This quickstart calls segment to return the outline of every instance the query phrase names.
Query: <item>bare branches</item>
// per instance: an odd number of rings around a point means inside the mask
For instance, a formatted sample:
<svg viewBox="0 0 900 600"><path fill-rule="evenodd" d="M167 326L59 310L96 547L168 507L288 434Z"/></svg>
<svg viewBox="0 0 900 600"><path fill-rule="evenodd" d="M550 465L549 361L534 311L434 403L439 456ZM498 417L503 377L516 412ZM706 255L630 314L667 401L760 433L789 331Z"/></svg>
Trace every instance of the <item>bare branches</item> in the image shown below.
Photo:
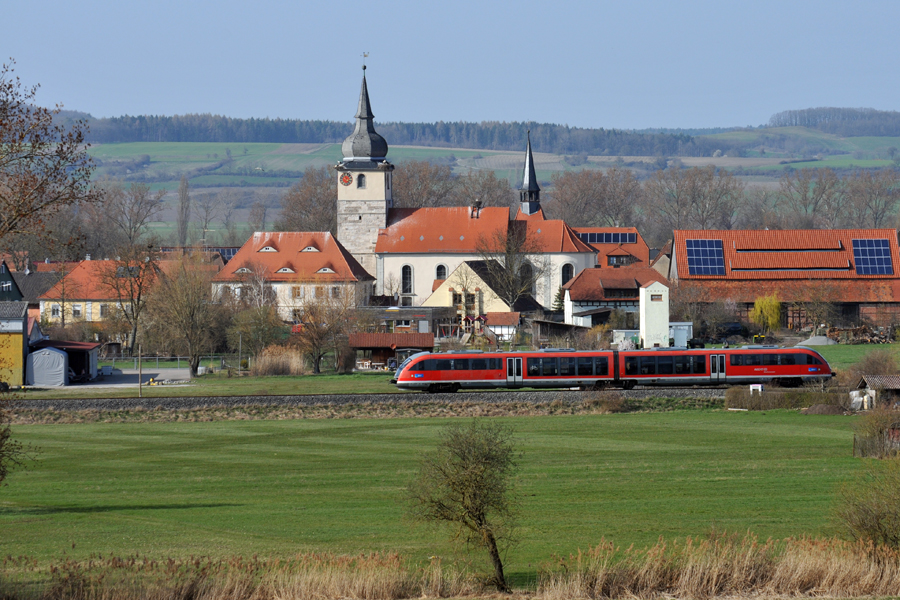
<svg viewBox="0 0 900 600"><path fill-rule="evenodd" d="M84 135L88 125L83 121L77 121L69 128L53 124L53 117L60 112L59 106L51 110L34 105L37 86L25 89L18 78L13 76L12 62L0 67L0 237L10 234L40 229L45 218L66 206L95 201L98 196L89 183L94 165L85 150Z"/></svg>
<svg viewBox="0 0 900 600"><path fill-rule="evenodd" d="M514 305L519 299L534 293L538 282L546 272L547 266L540 248L527 236L527 223L520 221L512 221L507 229L499 229L491 235L480 238L477 243L476 250L484 261L491 280L489 285L501 300L507 304L510 310L514 310Z"/></svg>
<svg viewBox="0 0 900 600"><path fill-rule="evenodd" d="M451 202L456 185L456 179L453 178L451 168L446 165L436 165L426 161L411 160L402 162L394 171L392 193L395 206L399 207L414 208L444 206Z"/></svg>
<svg viewBox="0 0 900 600"><path fill-rule="evenodd" d="M281 200L282 210L280 219L276 224L276 228L283 231L327 231L335 234L337 225L336 188L332 170L328 167L317 168L309 167L305 171L301 180L290 188Z"/></svg>
<svg viewBox="0 0 900 600"><path fill-rule="evenodd" d="M151 192L149 185L141 183L131 183L128 188L123 188L120 182L107 181L102 184L103 194L103 211L105 216L116 228L128 246L134 246L145 234L150 222L156 217L163 208L162 200L166 193L164 189L155 193Z"/></svg>

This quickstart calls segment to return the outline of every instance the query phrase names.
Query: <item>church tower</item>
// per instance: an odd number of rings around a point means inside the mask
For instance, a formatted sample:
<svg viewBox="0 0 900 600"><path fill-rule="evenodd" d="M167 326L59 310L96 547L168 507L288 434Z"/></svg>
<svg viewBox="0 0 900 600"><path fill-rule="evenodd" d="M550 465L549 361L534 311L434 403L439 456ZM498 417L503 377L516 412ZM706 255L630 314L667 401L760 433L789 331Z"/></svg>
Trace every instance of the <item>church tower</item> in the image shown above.
<svg viewBox="0 0 900 600"><path fill-rule="evenodd" d="M394 166L386 161L388 146L384 138L375 131L365 76L365 66L363 66L363 77L354 131L342 143L343 160L335 166L338 181L337 210L337 236L339 241L370 274L376 274L375 247L379 230L387 226L387 212L392 206L392 173Z"/></svg>
<svg viewBox="0 0 900 600"><path fill-rule="evenodd" d="M540 204L540 188L537 182L535 170L529 131L527 141L526 156L524 170L523 183L520 189L520 204L519 213L525 216L538 215L543 216Z"/></svg>

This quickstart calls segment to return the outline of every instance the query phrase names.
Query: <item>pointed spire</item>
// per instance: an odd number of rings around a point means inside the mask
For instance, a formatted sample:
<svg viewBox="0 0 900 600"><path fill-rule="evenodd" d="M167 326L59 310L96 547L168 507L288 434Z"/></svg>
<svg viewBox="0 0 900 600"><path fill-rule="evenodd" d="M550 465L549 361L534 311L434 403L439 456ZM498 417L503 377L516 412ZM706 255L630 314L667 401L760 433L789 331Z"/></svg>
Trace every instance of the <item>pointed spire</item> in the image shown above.
<svg viewBox="0 0 900 600"><path fill-rule="evenodd" d="M522 191L535 192L539 193L540 188L537 182L531 143L530 140L530 130L527 131L527 141L526 156L524 172L523 183L520 189Z"/></svg>
<svg viewBox="0 0 900 600"><path fill-rule="evenodd" d="M528 133L524 173L522 186L520 189L520 212L526 215L532 215L540 212L540 188L537 181L530 139L530 129Z"/></svg>
<svg viewBox="0 0 900 600"><path fill-rule="evenodd" d="M366 66L363 64L363 76L354 131L344 141L342 145L342 153L345 160L383 161L388 151L388 146L384 138L375 131L373 120L374 116L372 112L368 94L365 73Z"/></svg>

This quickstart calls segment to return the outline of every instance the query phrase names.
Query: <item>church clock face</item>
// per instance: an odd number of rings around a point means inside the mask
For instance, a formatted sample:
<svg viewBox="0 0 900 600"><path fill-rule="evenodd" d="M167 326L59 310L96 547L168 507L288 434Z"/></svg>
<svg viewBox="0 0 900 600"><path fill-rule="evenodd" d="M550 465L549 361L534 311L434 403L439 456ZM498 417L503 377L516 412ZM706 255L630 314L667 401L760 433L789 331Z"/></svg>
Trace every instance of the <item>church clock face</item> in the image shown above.
<svg viewBox="0 0 900 600"><path fill-rule="evenodd" d="M352 182L353 180L353 176L349 173L342 173L339 179L341 184L345 186L349 186Z"/></svg>

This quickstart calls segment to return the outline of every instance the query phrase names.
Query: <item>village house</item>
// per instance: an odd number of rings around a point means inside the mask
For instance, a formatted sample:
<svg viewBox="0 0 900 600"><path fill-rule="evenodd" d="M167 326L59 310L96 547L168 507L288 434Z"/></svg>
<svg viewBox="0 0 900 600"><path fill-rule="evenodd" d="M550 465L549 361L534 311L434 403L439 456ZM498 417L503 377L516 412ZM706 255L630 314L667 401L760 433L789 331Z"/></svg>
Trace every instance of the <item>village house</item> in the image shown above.
<svg viewBox="0 0 900 600"><path fill-rule="evenodd" d="M898 251L897 231L891 229L838 229L834 230L675 230L668 279L684 291L691 291L704 302L734 302L740 319L747 320L756 300L761 297L776 294L782 305L782 325L792 329L820 324L811 321L828 319L831 324L855 324L866 322L880 326L900 322L900 274L894 264Z"/></svg>

